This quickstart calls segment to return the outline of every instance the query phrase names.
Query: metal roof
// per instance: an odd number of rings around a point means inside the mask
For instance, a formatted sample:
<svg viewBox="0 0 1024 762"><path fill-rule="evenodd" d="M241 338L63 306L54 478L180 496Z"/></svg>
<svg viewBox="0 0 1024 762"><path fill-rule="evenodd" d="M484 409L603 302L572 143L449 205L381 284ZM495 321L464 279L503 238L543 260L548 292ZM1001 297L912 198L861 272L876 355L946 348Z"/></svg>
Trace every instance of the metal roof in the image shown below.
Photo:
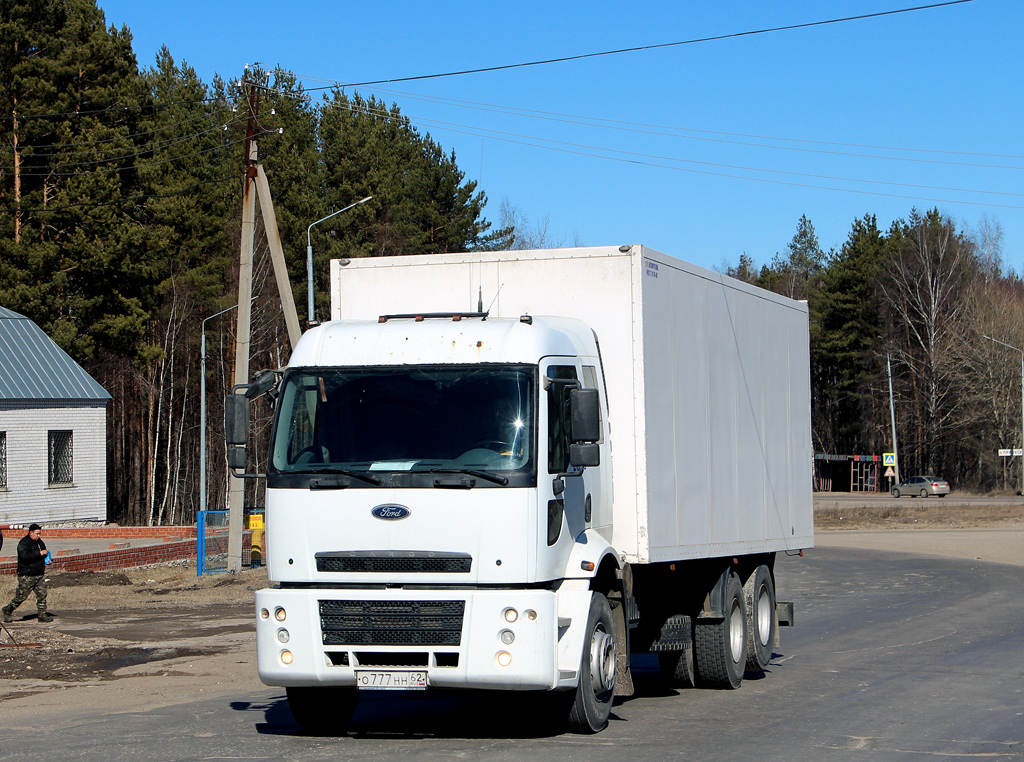
<svg viewBox="0 0 1024 762"><path fill-rule="evenodd" d="M106 401L112 396L54 342L32 320L0 306L0 400L89 400Z"/></svg>

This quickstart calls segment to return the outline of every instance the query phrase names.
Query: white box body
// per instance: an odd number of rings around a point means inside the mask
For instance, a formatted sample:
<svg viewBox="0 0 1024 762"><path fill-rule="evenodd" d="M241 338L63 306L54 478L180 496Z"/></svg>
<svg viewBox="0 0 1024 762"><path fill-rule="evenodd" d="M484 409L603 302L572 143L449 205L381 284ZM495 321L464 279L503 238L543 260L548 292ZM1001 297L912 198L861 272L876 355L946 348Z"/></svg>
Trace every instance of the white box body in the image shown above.
<svg viewBox="0 0 1024 762"><path fill-rule="evenodd" d="M803 549L813 545L808 306L638 245L633 246L431 255L331 261L332 319L372 320L386 314L476 311L480 305L493 317L554 316L577 318L597 333L607 387L612 449L612 524L608 540L628 563L674 561Z"/></svg>

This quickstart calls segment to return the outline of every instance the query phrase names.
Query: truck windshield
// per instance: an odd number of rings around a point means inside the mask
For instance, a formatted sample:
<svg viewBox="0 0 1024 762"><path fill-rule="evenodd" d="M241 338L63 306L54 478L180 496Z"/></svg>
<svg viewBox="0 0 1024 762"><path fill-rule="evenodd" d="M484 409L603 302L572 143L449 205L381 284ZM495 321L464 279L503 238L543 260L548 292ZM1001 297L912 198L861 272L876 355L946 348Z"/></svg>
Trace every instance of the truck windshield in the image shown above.
<svg viewBox="0 0 1024 762"><path fill-rule="evenodd" d="M270 469L280 474L326 472L332 470L373 472L377 475L447 471L515 472L533 468L534 430L533 396L535 372L530 366L402 366L394 368L299 368L287 374L280 393Z"/></svg>

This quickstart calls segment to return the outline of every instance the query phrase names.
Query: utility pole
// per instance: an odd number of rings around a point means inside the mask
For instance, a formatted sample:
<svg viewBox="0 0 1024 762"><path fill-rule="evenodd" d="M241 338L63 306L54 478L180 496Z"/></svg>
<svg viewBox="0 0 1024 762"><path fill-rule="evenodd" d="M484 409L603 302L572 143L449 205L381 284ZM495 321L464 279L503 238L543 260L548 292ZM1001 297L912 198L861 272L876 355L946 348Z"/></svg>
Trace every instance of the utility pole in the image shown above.
<svg viewBox="0 0 1024 762"><path fill-rule="evenodd" d="M1024 349L1023 349L983 334L984 338L1021 354L1021 395L1022 417L1021 479L1021 486L1019 494L1024 496Z"/></svg>
<svg viewBox="0 0 1024 762"><path fill-rule="evenodd" d="M248 384L251 334L251 309L252 277L256 203L257 151L256 136L260 98L258 88L253 84L249 90L248 105L249 111L245 144L245 171L244 175L236 338L233 384ZM245 489L245 479L229 479L228 512L228 552L227 565L228 571L236 572L241 569L242 547L242 531Z"/></svg>
<svg viewBox="0 0 1024 762"><path fill-rule="evenodd" d="M895 480L894 485L898 485L900 481L899 460L896 429L893 388L892 382L891 361L891 356L887 355L887 371L889 391L890 412L893 452L895 456Z"/></svg>

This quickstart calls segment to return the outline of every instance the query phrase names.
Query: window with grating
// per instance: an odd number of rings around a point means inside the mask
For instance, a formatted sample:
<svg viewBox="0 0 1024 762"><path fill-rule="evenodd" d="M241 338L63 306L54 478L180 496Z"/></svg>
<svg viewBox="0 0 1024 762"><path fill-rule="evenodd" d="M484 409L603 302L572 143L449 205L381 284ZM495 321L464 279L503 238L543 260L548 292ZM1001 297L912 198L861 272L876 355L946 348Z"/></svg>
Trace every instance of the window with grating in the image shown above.
<svg viewBox="0 0 1024 762"><path fill-rule="evenodd" d="M7 489L7 468L6 445L6 432L0 431L0 489Z"/></svg>
<svg viewBox="0 0 1024 762"><path fill-rule="evenodd" d="M49 431L48 485L68 485L73 483L73 431Z"/></svg>

